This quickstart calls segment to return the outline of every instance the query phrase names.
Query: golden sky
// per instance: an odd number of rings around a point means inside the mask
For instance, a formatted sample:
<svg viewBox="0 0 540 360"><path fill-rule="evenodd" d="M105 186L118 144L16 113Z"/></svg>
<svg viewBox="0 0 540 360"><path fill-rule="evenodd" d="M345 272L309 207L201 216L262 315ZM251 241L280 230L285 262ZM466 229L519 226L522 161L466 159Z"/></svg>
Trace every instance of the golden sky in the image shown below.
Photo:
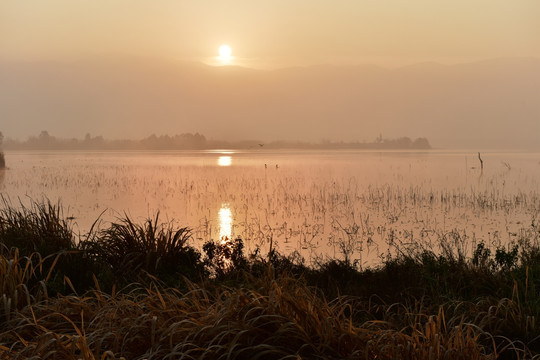
<svg viewBox="0 0 540 360"><path fill-rule="evenodd" d="M230 44L237 65L256 67L276 67L328 63L367 63L398 65L421 61L435 61L450 63L498 57L529 56L540 57L540 0L532 0L287 0L256 1L252 0L155 0L0 0L0 59L62 60L93 56L133 55L163 59L197 61L211 63L218 54L219 45Z"/></svg>

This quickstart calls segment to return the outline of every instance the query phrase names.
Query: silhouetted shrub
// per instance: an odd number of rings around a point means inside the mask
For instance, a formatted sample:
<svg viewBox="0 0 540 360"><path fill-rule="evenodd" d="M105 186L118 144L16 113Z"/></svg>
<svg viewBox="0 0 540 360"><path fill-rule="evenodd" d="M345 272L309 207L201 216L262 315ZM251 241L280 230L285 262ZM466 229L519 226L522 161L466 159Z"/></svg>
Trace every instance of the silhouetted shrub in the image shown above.
<svg viewBox="0 0 540 360"><path fill-rule="evenodd" d="M229 272L241 270L246 268L247 262L244 252L244 245L241 238L237 238L233 240L226 238L219 243L217 243L212 240L207 241L203 246L203 250L206 255L204 262L205 266L216 276L219 277L224 275Z"/></svg>

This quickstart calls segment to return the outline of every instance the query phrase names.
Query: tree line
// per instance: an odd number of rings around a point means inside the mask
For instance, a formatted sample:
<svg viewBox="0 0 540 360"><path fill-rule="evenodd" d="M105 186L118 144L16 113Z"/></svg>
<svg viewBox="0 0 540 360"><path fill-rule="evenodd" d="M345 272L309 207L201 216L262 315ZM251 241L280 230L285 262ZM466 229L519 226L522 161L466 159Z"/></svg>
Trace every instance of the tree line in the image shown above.
<svg viewBox="0 0 540 360"><path fill-rule="evenodd" d="M88 133L81 139L74 138L68 139L56 137L47 131L42 131L39 135L30 137L25 140L20 140L7 138L4 142L4 148L10 150L198 150L222 148L241 149L259 149L263 148L270 149L392 149L416 149L421 150L432 149L428 139L423 137L413 140L408 137L401 137L393 139L384 139L380 136L372 142L347 142L341 141L335 142L324 140L318 143L296 141L275 141L266 143L256 140L233 141L209 140L204 135L197 133L185 133L173 135L151 135L139 140L128 139L116 140L106 139L102 136L93 136ZM0 131L0 152L3 138Z"/></svg>

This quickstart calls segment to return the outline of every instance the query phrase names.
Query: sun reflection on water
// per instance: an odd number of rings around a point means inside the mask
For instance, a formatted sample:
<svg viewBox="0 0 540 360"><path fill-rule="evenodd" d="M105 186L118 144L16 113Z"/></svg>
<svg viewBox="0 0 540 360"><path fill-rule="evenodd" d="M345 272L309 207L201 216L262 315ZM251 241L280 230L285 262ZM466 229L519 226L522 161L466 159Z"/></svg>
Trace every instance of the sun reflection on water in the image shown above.
<svg viewBox="0 0 540 360"><path fill-rule="evenodd" d="M232 231L232 213L230 209L227 204L223 204L218 214L219 216L220 241L224 241L227 239L231 239Z"/></svg>
<svg viewBox="0 0 540 360"><path fill-rule="evenodd" d="M218 159L218 165L221 166L231 166L232 160L231 156L220 156Z"/></svg>

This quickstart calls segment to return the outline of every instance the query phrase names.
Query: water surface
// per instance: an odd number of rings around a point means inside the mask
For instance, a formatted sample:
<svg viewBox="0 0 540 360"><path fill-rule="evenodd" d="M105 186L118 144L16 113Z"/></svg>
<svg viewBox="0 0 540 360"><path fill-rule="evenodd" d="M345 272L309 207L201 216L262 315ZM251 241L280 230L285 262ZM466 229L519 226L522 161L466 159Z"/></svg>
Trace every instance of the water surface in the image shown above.
<svg viewBox="0 0 540 360"><path fill-rule="evenodd" d="M215 150L211 151L78 152L30 151L8 152L5 157L10 169L0 172L0 192L14 203L47 198L54 202L62 201L65 216L74 218L75 228L84 234L98 217L104 222L113 221L125 213L140 222L159 211L163 221L174 220L178 225L192 228L195 242L199 244L210 239L242 237L250 249L259 246L266 252L271 241L283 253L298 251L305 257L312 259L317 256L342 257L346 255L362 264L373 263L396 245L431 244L450 234L452 238L465 238L472 246L480 240L495 246L517 240L539 215L540 157L538 153L510 153L482 152L483 171L475 151L423 151L419 152L375 151L268 151L258 149L250 151Z"/></svg>

